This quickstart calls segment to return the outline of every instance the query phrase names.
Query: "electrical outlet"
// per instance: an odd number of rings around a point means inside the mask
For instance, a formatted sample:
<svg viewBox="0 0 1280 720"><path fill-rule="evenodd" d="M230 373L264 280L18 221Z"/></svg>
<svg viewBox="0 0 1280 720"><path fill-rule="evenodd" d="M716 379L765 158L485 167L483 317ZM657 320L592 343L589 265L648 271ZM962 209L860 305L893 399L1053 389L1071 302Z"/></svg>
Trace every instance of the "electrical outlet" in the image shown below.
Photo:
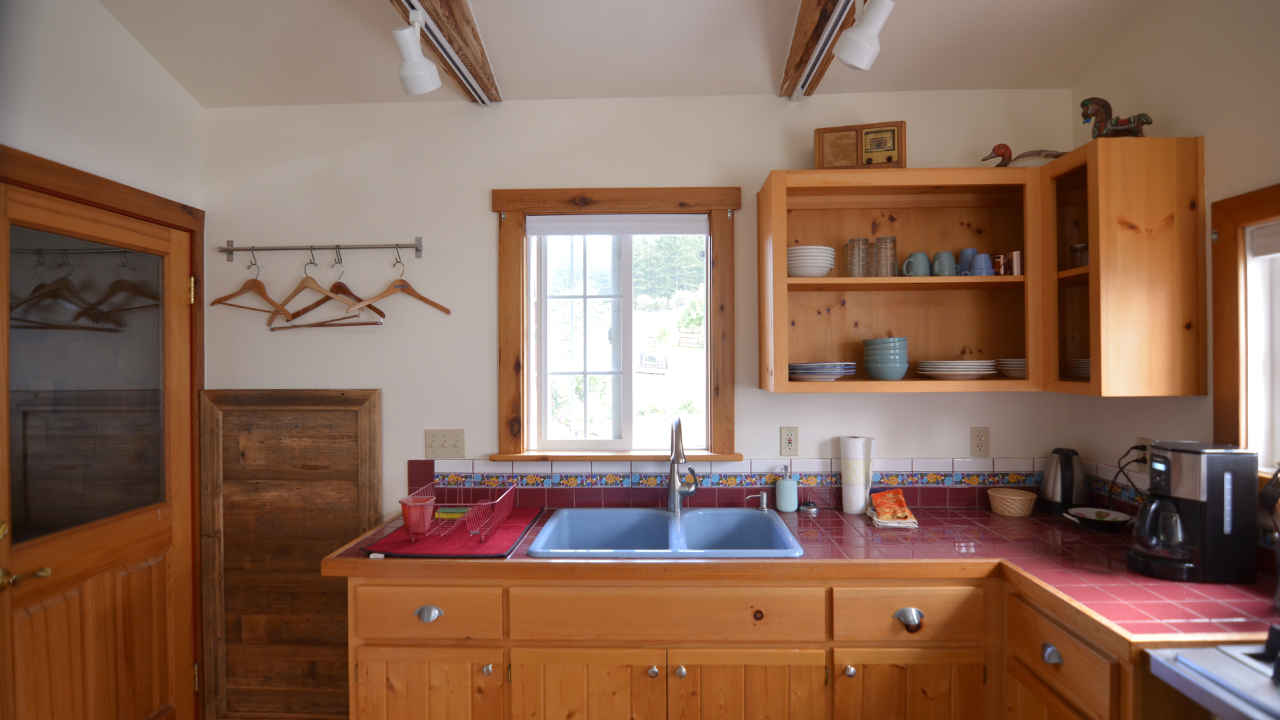
<svg viewBox="0 0 1280 720"><path fill-rule="evenodd" d="M425 458L465 458L465 431L461 429L454 429L450 430L425 430Z"/></svg>
<svg viewBox="0 0 1280 720"><path fill-rule="evenodd" d="M990 430L986 427L971 427L970 450L970 457L990 457Z"/></svg>
<svg viewBox="0 0 1280 720"><path fill-rule="evenodd" d="M1154 440L1150 438L1138 437L1136 444L1148 447L1145 455L1146 463L1135 463L1129 467L1129 471L1141 473L1145 474L1149 474L1152 454L1151 447Z"/></svg>
<svg viewBox="0 0 1280 720"><path fill-rule="evenodd" d="M792 427L784 426L780 428L780 455L784 457L793 457L798 456L798 427L790 426Z"/></svg>

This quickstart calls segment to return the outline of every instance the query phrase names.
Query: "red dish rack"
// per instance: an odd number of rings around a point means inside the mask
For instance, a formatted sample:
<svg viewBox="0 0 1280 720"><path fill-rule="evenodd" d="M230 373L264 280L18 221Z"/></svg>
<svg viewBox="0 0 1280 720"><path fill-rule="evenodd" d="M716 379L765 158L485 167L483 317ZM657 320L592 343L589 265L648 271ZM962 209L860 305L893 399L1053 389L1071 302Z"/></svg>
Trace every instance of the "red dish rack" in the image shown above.
<svg viewBox="0 0 1280 720"><path fill-rule="evenodd" d="M431 511L430 523L424 536L445 536L465 527L470 535L479 537L480 542L484 542L488 537L509 515L514 505L514 486L480 487L466 487L446 486L436 482L431 482L411 494L411 498L434 497L434 503L422 507ZM465 508L465 512L461 517L444 519L435 516L443 508ZM454 502L455 498L470 494L472 501L480 494L489 494L490 500L465 502Z"/></svg>

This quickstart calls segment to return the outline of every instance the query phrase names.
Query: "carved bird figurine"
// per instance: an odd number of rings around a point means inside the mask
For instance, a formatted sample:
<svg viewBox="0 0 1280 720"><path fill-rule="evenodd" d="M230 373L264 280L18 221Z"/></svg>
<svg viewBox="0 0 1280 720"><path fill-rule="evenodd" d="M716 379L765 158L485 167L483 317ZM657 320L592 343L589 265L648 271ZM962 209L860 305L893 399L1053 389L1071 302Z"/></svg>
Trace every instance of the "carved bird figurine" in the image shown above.
<svg viewBox="0 0 1280 720"><path fill-rule="evenodd" d="M1008 145L1002 143L994 146L990 154L981 160L986 161L998 157L1002 160L993 167L1022 167L1037 166L1045 164L1050 160L1062 156L1063 152L1047 150L1035 150L1022 153L1014 157Z"/></svg>

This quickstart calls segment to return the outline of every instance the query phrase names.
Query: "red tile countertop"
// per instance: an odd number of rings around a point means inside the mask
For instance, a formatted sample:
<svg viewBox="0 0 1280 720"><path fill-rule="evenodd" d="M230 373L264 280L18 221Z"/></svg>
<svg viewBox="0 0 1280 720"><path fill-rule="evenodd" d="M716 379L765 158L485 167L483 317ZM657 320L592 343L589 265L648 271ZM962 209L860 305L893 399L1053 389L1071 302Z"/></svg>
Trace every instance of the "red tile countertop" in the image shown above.
<svg viewBox="0 0 1280 720"><path fill-rule="evenodd" d="M917 530L875 529L867 517L824 509L815 517L794 513L779 513L805 549L806 560L1002 560L1012 564L1133 635L1265 632L1270 623L1280 623L1280 615L1270 609L1275 578L1263 576L1254 585L1224 585L1172 582L1134 573L1126 569L1125 550L1132 541L1129 532L1106 533L1090 530L1058 517L1007 518L985 509L936 509L913 510L920 524ZM529 557L526 551L550 515L545 513L506 561L480 560L466 562L549 562ZM341 553L341 557L364 557L363 547L401 525L397 518ZM794 562L783 559L748 562Z"/></svg>

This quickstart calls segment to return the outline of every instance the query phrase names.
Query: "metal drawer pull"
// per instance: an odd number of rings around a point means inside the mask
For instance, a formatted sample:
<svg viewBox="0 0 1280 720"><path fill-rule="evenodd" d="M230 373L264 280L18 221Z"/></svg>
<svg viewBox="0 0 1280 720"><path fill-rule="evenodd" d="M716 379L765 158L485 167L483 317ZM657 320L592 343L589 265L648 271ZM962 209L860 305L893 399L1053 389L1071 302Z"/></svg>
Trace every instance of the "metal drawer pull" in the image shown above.
<svg viewBox="0 0 1280 720"><path fill-rule="evenodd" d="M647 673L650 678L657 678L660 673L659 669L655 666L651 666L648 670Z"/></svg>
<svg viewBox="0 0 1280 720"><path fill-rule="evenodd" d="M851 665L846 665L844 669L844 675L847 677L852 678L857 675L857 671L855 667Z"/></svg>
<svg viewBox="0 0 1280 720"><path fill-rule="evenodd" d="M684 666L680 666L676 669L675 673L677 677L682 678L687 677L687 671Z"/></svg>
<svg viewBox="0 0 1280 720"><path fill-rule="evenodd" d="M414 613L421 622L428 623L432 622L443 616L443 611L438 607L429 605L425 605L417 608Z"/></svg>
<svg viewBox="0 0 1280 720"><path fill-rule="evenodd" d="M483 675L487 676L492 675L493 671L493 664L488 664L483 667L481 671Z"/></svg>
<svg viewBox="0 0 1280 720"><path fill-rule="evenodd" d="M1041 652L1042 661L1050 665L1064 665L1064 660L1061 654L1057 648L1051 644L1046 642L1042 645Z"/></svg>
<svg viewBox="0 0 1280 720"><path fill-rule="evenodd" d="M922 623L924 615L920 609L912 607L906 607L900 609L894 613L893 618L902 622L905 628L908 633L917 633L922 627Z"/></svg>

